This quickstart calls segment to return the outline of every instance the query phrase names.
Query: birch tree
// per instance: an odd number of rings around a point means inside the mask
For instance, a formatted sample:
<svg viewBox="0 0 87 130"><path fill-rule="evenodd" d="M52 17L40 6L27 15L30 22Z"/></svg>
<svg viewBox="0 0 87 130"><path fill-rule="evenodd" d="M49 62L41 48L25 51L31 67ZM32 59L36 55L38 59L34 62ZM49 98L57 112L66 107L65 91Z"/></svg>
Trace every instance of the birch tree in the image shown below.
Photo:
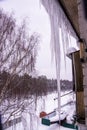
<svg viewBox="0 0 87 130"><path fill-rule="evenodd" d="M39 40L39 37L37 33L29 34L29 30L27 28L26 23L24 20L20 26L19 27L16 23L16 21L12 14L8 14L3 12L3 10L0 10L0 73L4 73L2 72L4 71L10 74L11 75L7 75L7 77L5 83L2 87L0 93L0 105L2 106L6 105L5 102L7 102L8 96L10 91L14 92L14 87L16 87L18 83L19 85L21 81L19 80L16 85L12 87L11 82L15 79L17 75L22 75L25 73L29 74L35 69L35 65L37 53ZM7 108L6 106L1 108L1 112L3 109L3 113L4 113L8 110L13 110L13 106L15 108L14 111L11 112L10 116L12 116L12 114L17 112L18 111L23 110L24 102L24 97L20 102L15 96L14 101L14 103L13 103L9 100L8 99ZM32 102L32 97L30 97L31 99Z"/></svg>

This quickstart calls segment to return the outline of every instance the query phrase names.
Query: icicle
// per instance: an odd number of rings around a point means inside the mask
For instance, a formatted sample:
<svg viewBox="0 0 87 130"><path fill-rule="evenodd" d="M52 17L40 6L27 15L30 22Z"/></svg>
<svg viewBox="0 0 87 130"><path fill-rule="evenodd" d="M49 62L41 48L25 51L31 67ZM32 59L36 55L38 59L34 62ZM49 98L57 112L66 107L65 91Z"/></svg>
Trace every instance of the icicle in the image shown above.
<svg viewBox="0 0 87 130"><path fill-rule="evenodd" d="M70 38L69 36L71 35L75 37L77 40L77 37L71 25L65 15L59 4L57 0L41 0L41 1L47 12L49 14L51 26L51 40L52 50L54 53L56 65L56 70L57 80L58 96L58 100L59 98L58 102L59 118L60 120L60 113L61 109L60 105L61 107L60 98L60 94L61 90L60 85L60 65L61 55L60 48L60 44L64 45L63 46L64 57L66 57L67 49L68 49L70 45L69 41L70 43ZM61 36L60 33L60 29L61 31Z"/></svg>
<svg viewBox="0 0 87 130"><path fill-rule="evenodd" d="M65 15L58 2L59 1L53 0L41 0L42 3L46 10L49 15L51 24L51 37L52 51L55 52L55 44L57 44L58 48L57 56L59 59L59 64L61 59L60 57L61 53L60 55L60 46L61 42L63 44L64 56L64 58L67 52L67 48L68 49L70 44L70 40L68 39L70 39L70 35L74 36L77 40L77 37L71 25ZM59 27L61 30L61 39L59 40L60 35L59 31Z"/></svg>

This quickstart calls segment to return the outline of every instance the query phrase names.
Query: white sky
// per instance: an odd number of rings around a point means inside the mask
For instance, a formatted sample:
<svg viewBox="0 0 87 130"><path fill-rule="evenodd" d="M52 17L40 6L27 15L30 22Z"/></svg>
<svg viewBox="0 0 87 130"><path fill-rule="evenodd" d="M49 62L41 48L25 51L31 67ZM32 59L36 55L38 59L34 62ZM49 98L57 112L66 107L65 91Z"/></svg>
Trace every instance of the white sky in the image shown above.
<svg viewBox="0 0 87 130"><path fill-rule="evenodd" d="M0 7L4 9L4 10L8 12L12 12L13 11L15 15L15 16L17 19L18 23L25 17L27 17L28 22L27 22L29 25L30 30L29 31L31 30L33 32L37 32L39 33L41 37L40 48L38 54L36 66L37 71L39 75L45 75L49 78L56 78L55 66L51 59L51 55L50 42L50 37L51 33L50 26L49 18L44 8L40 5L39 0L1 0L0 3ZM61 74L62 79L65 79L66 77L70 79L72 79L71 72L72 71L67 71L65 72L64 64L61 64L62 71ZM71 66L67 66L69 67L67 68L71 70Z"/></svg>

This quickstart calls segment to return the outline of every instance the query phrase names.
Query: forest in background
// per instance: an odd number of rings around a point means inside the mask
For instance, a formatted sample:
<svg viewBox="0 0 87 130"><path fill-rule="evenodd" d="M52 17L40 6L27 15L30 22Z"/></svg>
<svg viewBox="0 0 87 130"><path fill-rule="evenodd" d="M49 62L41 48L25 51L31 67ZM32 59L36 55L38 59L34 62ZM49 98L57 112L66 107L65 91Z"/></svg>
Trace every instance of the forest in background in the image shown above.
<svg viewBox="0 0 87 130"><path fill-rule="evenodd" d="M7 87L7 94L4 96L8 96L4 98L6 98L13 97L11 98L18 96L16 97L20 98L25 95L25 97L26 99L28 95L35 95L36 97L46 95L49 93L56 91L57 91L57 80L55 79L47 79L47 77L45 76L40 76L36 78L28 75L28 74L25 73L25 74L21 76L20 74L20 76L16 74L15 73L14 79L10 81ZM0 73L0 92L2 91L3 87L6 83L8 79L10 79L11 76L10 73L9 73L5 71L4 71ZM60 82L61 86L61 90L64 91L73 89L73 86L72 81L65 80L61 80Z"/></svg>

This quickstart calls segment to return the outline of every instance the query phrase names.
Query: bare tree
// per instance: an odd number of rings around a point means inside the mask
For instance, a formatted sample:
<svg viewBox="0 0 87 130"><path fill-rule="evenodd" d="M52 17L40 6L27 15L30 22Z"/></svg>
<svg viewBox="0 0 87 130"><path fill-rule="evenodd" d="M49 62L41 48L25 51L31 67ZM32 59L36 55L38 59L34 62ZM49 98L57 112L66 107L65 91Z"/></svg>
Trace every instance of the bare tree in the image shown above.
<svg viewBox="0 0 87 130"><path fill-rule="evenodd" d="M11 109L12 111L9 117L8 118L18 111L19 111L24 108L23 107L25 103L24 102L24 97L20 102L15 96L15 101L9 100L7 101L8 96L10 91L14 92L14 87L16 87L18 83L19 85L21 81L20 81L13 87L10 85L13 80L14 80L17 75L22 75L25 73L29 74L29 73L33 71L35 67L36 58L37 54L39 39L39 35L38 37L37 33L32 33L34 34L29 35L28 31L29 31L27 28L26 23L24 20L20 26L19 27L16 23L16 21L10 13L10 15L3 12L3 10L0 10L0 73L2 73L4 71L8 72L10 75L9 77L8 75L5 83L1 89L0 94L0 105L4 104L3 105L3 106L7 104L3 103L8 101L7 106L3 107L2 108L4 114L7 110ZM32 96L30 96L29 99L31 99L30 101L32 102ZM14 110L12 109L13 105L15 109ZM8 87L9 86L11 87ZM29 103L30 105L30 102Z"/></svg>

